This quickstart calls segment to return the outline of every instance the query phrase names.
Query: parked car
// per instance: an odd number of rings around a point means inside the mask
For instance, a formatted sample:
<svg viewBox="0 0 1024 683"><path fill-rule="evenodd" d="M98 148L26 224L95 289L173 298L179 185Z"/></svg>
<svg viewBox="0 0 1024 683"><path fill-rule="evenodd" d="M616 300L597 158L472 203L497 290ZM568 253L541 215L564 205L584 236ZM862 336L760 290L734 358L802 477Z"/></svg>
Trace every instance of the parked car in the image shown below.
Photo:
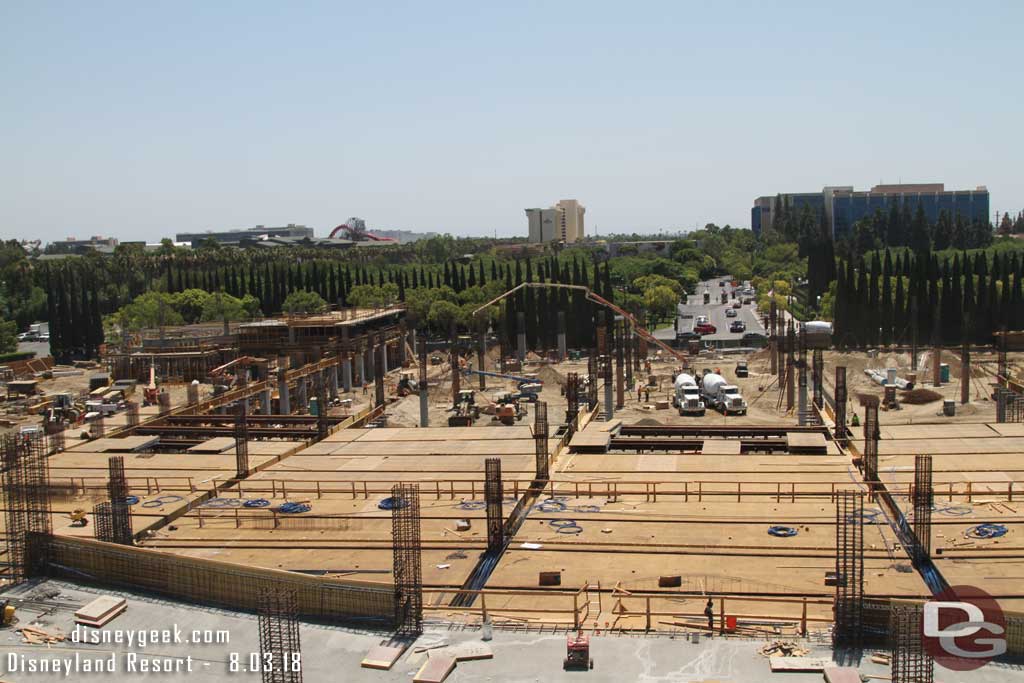
<svg viewBox="0 0 1024 683"><path fill-rule="evenodd" d="M745 332L746 328L745 323L739 320L734 320L730 325L730 332L735 333Z"/></svg>
<svg viewBox="0 0 1024 683"><path fill-rule="evenodd" d="M767 342L767 338L764 334L757 332L746 332L742 338L742 344L749 346L762 346Z"/></svg>
<svg viewBox="0 0 1024 683"><path fill-rule="evenodd" d="M715 334L717 330L716 326L708 322L704 322L695 326L694 331L701 335Z"/></svg>
<svg viewBox="0 0 1024 683"><path fill-rule="evenodd" d="M740 300L735 300L732 305L732 309L737 309L741 308L742 305Z"/></svg>
<svg viewBox="0 0 1024 683"><path fill-rule="evenodd" d="M697 317L695 320L695 326L698 325L704 324L709 322L708 317L702 315Z"/></svg>
<svg viewBox="0 0 1024 683"><path fill-rule="evenodd" d="M733 308L728 308L725 312L726 317L728 317L733 318L737 316L737 311Z"/></svg>

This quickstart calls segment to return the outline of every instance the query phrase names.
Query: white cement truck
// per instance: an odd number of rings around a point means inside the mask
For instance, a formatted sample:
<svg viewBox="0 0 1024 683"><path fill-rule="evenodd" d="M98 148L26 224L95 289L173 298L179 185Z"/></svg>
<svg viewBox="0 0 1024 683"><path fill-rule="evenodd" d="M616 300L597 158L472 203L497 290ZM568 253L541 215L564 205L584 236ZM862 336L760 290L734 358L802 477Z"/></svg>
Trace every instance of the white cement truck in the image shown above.
<svg viewBox="0 0 1024 683"><path fill-rule="evenodd" d="M678 409L679 415L705 415L705 404L701 397L699 388L693 376L682 372L676 377L674 384L673 405Z"/></svg>
<svg viewBox="0 0 1024 683"><path fill-rule="evenodd" d="M728 384L726 380L720 375L715 373L707 373L702 380L702 392L705 404L727 415L729 414L746 415L748 405L741 395L737 386Z"/></svg>

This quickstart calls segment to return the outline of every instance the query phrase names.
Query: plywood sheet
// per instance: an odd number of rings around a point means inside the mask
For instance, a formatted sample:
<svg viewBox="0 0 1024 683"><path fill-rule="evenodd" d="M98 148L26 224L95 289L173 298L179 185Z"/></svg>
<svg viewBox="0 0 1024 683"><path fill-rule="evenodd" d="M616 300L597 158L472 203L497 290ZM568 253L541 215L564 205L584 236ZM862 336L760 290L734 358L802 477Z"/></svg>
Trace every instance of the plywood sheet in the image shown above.
<svg viewBox="0 0 1024 683"><path fill-rule="evenodd" d="M384 645L377 645L370 649L370 650L361 662L361 667L382 670L389 670L401 656L405 652L406 647L395 647Z"/></svg>
<svg viewBox="0 0 1024 683"><path fill-rule="evenodd" d="M432 654L415 675L413 679L414 683L440 683L445 680L455 668L457 662L453 657L444 655Z"/></svg>
<svg viewBox="0 0 1024 683"><path fill-rule="evenodd" d="M737 439L705 439L701 451L703 455L740 455L741 451L741 442Z"/></svg>
<svg viewBox="0 0 1024 683"><path fill-rule="evenodd" d="M122 452L136 452L151 447L159 441L159 436L129 436L120 438L101 438L85 442L74 447L74 452L93 453Z"/></svg>
<svg viewBox="0 0 1024 683"><path fill-rule="evenodd" d="M568 447L572 448L601 448L606 449L610 446L611 433L597 430L584 430L573 435Z"/></svg>
<svg viewBox="0 0 1024 683"><path fill-rule="evenodd" d="M825 436L819 432L807 433L809 432L787 432L787 440L789 448L813 448L824 449L826 444Z"/></svg>
<svg viewBox="0 0 1024 683"><path fill-rule="evenodd" d="M235 439L231 437L216 437L207 440L186 450L190 453L220 453L235 446Z"/></svg>

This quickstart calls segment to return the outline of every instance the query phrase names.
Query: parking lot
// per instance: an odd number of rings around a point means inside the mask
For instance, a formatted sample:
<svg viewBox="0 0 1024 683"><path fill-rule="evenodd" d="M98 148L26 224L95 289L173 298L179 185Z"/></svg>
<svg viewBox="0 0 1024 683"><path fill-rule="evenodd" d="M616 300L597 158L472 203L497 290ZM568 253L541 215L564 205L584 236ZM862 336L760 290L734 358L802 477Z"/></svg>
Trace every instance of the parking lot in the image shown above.
<svg viewBox="0 0 1024 683"><path fill-rule="evenodd" d="M743 304L737 309L735 317L729 317L725 311L733 308L734 302L740 299L732 297L733 288L729 277L724 275L721 279L703 281L696 286L696 293L687 294L686 302L678 305L677 331L665 330L674 336L678 333L692 332L698 316L706 316L708 320L716 329L716 333L702 336L700 341L719 346L738 346L757 345L742 343L744 335L751 333L766 334L755 304ZM733 321L742 321L746 328L739 332L730 332L730 326ZM709 293L709 303L704 305L703 294L706 288ZM727 303L721 303L723 291L727 297Z"/></svg>

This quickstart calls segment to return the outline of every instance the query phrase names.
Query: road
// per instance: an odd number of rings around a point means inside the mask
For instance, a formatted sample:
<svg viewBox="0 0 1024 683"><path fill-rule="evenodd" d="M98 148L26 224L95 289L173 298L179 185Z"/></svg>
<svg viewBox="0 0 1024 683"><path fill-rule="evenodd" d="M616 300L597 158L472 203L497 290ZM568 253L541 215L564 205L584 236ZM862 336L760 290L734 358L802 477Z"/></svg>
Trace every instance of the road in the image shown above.
<svg viewBox="0 0 1024 683"><path fill-rule="evenodd" d="M720 283L729 281L727 277L702 282L697 285L695 294L688 295L685 303L678 304L678 332L692 331L697 317L706 316L717 329L715 334L702 336L701 340L708 343L735 346L739 345L744 334L754 332L764 335L765 331L761 323L756 307L752 304L743 305L737 312L737 317L731 318L726 316L726 310L732 307L733 300L730 295L727 305L720 302L723 290L728 296L733 288L729 283L723 287ZM739 320L747 324L744 332L733 333L729 331L730 322ZM659 330L658 337L664 339L674 338L676 333L674 329ZM703 304L703 292L706 287L709 291L711 304Z"/></svg>

